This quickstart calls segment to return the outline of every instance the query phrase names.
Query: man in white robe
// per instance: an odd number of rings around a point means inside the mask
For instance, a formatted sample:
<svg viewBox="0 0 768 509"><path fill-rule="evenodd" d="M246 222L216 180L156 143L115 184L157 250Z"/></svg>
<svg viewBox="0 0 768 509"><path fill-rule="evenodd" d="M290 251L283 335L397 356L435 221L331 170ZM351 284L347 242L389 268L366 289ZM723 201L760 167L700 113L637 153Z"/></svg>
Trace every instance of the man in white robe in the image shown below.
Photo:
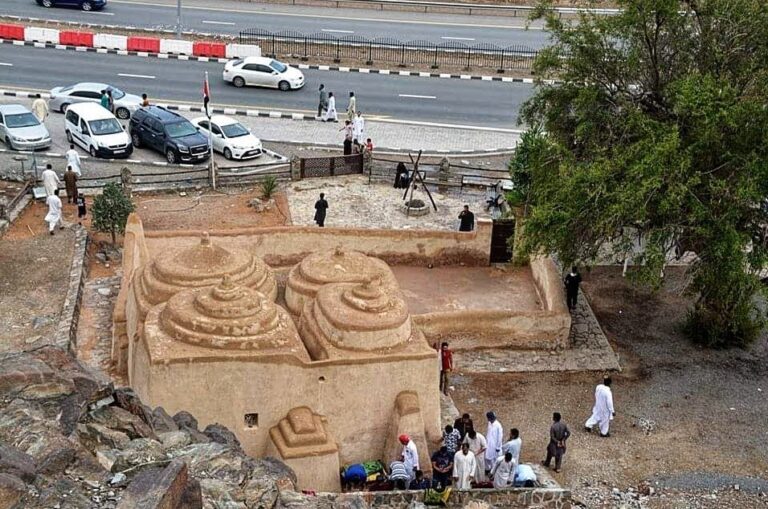
<svg viewBox="0 0 768 509"><path fill-rule="evenodd" d="M490 471L499 456L501 456L501 449L503 441L503 428L493 411L488 411L486 415L488 422L486 437L487 447L485 453L485 467L486 471Z"/></svg>
<svg viewBox="0 0 768 509"><path fill-rule="evenodd" d="M469 443L463 442L460 450L454 456L454 461L452 477L455 488L459 490L467 490L471 489L471 484L475 479L475 473L477 469L477 461L475 456L469 449Z"/></svg>
<svg viewBox="0 0 768 509"><path fill-rule="evenodd" d="M476 461L476 471L474 475L476 482L485 482L486 480L484 458L485 452L487 448L487 442L484 436L473 429L470 429L467 433L462 443L468 445L471 452L475 455Z"/></svg>
<svg viewBox="0 0 768 509"><path fill-rule="evenodd" d="M415 470L419 470L419 460L417 448L415 444L408 435L403 434L398 438L403 447L401 456L401 460L404 464L409 475L409 481L415 479Z"/></svg>
<svg viewBox="0 0 768 509"><path fill-rule="evenodd" d="M45 99L39 98L32 103L32 111L35 117L43 124L47 118L49 114L49 108Z"/></svg>
<svg viewBox="0 0 768 509"><path fill-rule="evenodd" d="M48 212L44 219L48 223L50 235L54 235L54 231L57 225L61 229L63 229L62 218L62 203L59 197L59 190L55 189L53 194L47 197L46 202L48 206Z"/></svg>
<svg viewBox="0 0 768 509"><path fill-rule="evenodd" d="M353 140L355 140L361 145L366 142L365 133L365 120L362 115L362 111L358 111L353 121Z"/></svg>
<svg viewBox="0 0 768 509"><path fill-rule="evenodd" d="M331 91L328 95L328 99L327 108L324 113L323 120L325 122L331 121L338 122L338 117L336 109L336 102L334 94Z"/></svg>
<svg viewBox="0 0 768 509"><path fill-rule="evenodd" d="M609 430L610 422L615 416L611 386L612 381L610 377L606 377L602 384L597 385L595 391L595 403L590 417L585 424L585 430L591 433L593 426L598 425L601 437L610 437Z"/></svg>
<svg viewBox="0 0 768 509"><path fill-rule="evenodd" d="M72 167L73 172L77 174L78 178L82 176L81 171L81 162L80 157L73 144L70 144L70 149L65 153L68 165Z"/></svg>
<svg viewBox="0 0 768 509"><path fill-rule="evenodd" d="M519 431L516 427L510 430L510 439L502 447L502 452L504 453L511 452L516 464L519 465L520 463L520 454L522 445L522 441L519 435Z"/></svg>
<svg viewBox="0 0 768 509"><path fill-rule="evenodd" d="M490 474L492 476L494 488L499 489L507 488L512 486L514 482L514 477L516 465L512 457L511 453L507 453L503 456L500 456L495 462Z"/></svg>
<svg viewBox="0 0 768 509"><path fill-rule="evenodd" d="M46 192L46 196L52 196L60 184L60 180L57 174L53 171L52 167L49 163L44 170L41 175L41 179Z"/></svg>

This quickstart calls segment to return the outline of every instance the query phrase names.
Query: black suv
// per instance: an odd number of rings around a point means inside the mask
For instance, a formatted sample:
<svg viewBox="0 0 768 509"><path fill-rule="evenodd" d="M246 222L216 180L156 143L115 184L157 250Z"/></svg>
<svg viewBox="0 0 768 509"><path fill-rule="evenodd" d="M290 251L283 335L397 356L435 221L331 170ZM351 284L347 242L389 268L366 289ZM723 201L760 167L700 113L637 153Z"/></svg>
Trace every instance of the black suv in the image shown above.
<svg viewBox="0 0 768 509"><path fill-rule="evenodd" d="M134 147L146 146L164 154L169 163L190 162L199 162L207 160L210 156L209 141L207 137L199 132L193 124L183 117L162 107L156 106L147 106L139 109L131 116L129 130Z"/></svg>

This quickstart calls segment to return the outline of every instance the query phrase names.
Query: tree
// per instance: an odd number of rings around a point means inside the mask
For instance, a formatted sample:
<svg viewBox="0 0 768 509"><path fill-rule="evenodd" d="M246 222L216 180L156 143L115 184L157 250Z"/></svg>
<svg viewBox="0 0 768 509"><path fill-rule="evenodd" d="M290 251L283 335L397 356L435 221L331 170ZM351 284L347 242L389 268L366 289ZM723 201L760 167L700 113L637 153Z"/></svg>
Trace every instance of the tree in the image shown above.
<svg viewBox="0 0 768 509"><path fill-rule="evenodd" d="M594 261L601 249L622 260L637 237L642 237L642 251L632 257L633 275L639 282L659 287L670 251L676 248L696 252L697 259L688 269L689 290L697 297L685 328L696 339L715 346L746 344L758 335L766 318L755 305L756 295L763 290L758 274L766 267L768 234L768 8L763 0L620 0L621 13L614 16L582 15L574 25L557 18L545 3L539 6L533 17L544 18L554 43L539 54L533 66L538 77L560 80L555 84L540 83L521 111L521 121L537 129L511 163L513 172L523 166L530 175L524 249L527 253L556 252L565 263Z"/></svg>
<svg viewBox="0 0 768 509"><path fill-rule="evenodd" d="M119 184L112 182L105 185L102 194L98 195L94 200L92 208L93 220L93 225L96 230L110 233L113 246L116 242L116 233L124 233L127 220L130 213L134 211L134 205L128 196L126 196Z"/></svg>

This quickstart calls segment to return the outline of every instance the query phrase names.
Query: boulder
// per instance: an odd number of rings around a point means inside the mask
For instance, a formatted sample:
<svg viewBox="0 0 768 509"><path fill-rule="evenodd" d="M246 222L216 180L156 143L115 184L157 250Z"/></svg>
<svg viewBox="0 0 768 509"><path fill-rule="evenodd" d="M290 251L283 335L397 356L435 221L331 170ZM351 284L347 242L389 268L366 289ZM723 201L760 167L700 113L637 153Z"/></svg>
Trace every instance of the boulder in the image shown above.
<svg viewBox="0 0 768 509"><path fill-rule="evenodd" d="M187 446L191 441L190 435L185 431L170 431L172 432L162 433L159 435L159 439L166 450L175 450Z"/></svg>
<svg viewBox="0 0 768 509"><path fill-rule="evenodd" d="M156 433L163 433L167 432L178 431L179 427L170 415L165 411L163 407L158 407L153 410L151 418L153 428Z"/></svg>
<svg viewBox="0 0 768 509"><path fill-rule="evenodd" d="M149 469L142 472L129 484L119 504L117 509L197 509L202 508L202 498L199 494L201 484L189 482L187 467L183 461L175 460L163 469Z"/></svg>
<svg viewBox="0 0 768 509"><path fill-rule="evenodd" d="M78 455L78 451L73 447L64 447L66 448L57 449L45 456L40 462L38 472L43 475L51 475L62 474L74 462Z"/></svg>
<svg viewBox="0 0 768 509"><path fill-rule="evenodd" d="M53 370L43 362L26 354L19 355L6 355L0 359L0 394L5 395L18 392L31 385L47 383L55 380L56 376Z"/></svg>
<svg viewBox="0 0 768 509"><path fill-rule="evenodd" d="M110 449L121 449L127 446L131 440L129 436L121 431L115 430L94 422L85 424L78 424L77 429L80 439L88 450L95 452L96 450L105 448Z"/></svg>
<svg viewBox="0 0 768 509"><path fill-rule="evenodd" d="M139 398L131 388L119 388L114 391L114 395L117 406L140 418L143 422L151 428L152 424L152 410L141 402Z"/></svg>
<svg viewBox="0 0 768 509"><path fill-rule="evenodd" d="M26 484L20 479L13 475L5 473L0 473L0 509L13 509L19 502L26 492Z"/></svg>
<svg viewBox="0 0 768 509"><path fill-rule="evenodd" d="M150 438L156 440L157 436L153 431L150 424L147 424L143 419L131 412L119 406L107 406L90 413L90 418L95 422L107 427L125 434L131 439L142 438Z"/></svg>
<svg viewBox="0 0 768 509"><path fill-rule="evenodd" d="M216 423L207 426L203 432L207 436L214 442L223 444L232 447L236 449L240 449L241 445L235 434L223 425Z"/></svg>
<svg viewBox="0 0 768 509"><path fill-rule="evenodd" d="M0 473L10 474L19 478L23 481L31 484L35 479L36 466L33 458L27 454L5 443L0 442Z"/></svg>
<svg viewBox="0 0 768 509"><path fill-rule="evenodd" d="M189 412L181 411L173 416L173 420L179 428L185 428L194 430L198 430L198 422Z"/></svg>
<svg viewBox="0 0 768 509"><path fill-rule="evenodd" d="M112 472L125 471L143 465L149 465L160 462L167 459L166 455L161 444L157 441L150 439L141 438L130 441L122 450L117 450L116 455L116 460L112 468Z"/></svg>

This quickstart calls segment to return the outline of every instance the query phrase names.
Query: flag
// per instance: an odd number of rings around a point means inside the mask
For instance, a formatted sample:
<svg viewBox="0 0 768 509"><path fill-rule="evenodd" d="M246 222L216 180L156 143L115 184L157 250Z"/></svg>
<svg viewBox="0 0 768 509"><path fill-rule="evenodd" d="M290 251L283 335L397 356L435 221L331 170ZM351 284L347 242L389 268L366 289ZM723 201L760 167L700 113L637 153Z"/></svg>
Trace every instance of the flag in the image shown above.
<svg viewBox="0 0 768 509"><path fill-rule="evenodd" d="M203 100L206 116L210 116L208 112L208 106L210 99L210 92L208 80L208 74L206 71L205 78L203 88Z"/></svg>

